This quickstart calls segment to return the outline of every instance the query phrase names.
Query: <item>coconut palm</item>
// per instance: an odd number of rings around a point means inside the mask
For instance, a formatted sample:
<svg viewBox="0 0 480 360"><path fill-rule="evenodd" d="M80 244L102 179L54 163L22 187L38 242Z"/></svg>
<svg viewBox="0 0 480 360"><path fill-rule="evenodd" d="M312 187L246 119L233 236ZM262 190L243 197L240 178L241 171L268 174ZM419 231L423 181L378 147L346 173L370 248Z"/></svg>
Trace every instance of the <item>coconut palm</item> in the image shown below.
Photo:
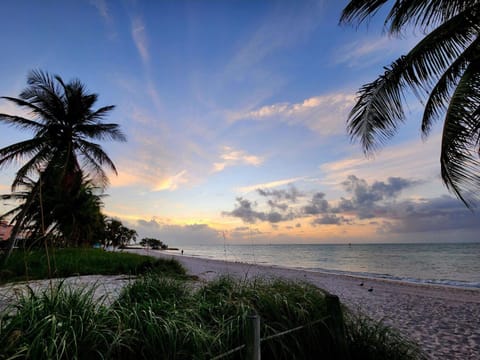
<svg viewBox="0 0 480 360"><path fill-rule="evenodd" d="M27 110L32 114L33 119L29 119L19 116L4 114L0 114L0 122L8 124L22 129L33 130L34 134L33 138L10 145L0 149L0 168L14 161L26 161L18 171L12 186L13 187L20 183L24 177L37 173L39 169L45 170L54 167L62 169L62 182L65 187L73 186L74 174L85 170L90 176L103 186L109 182L102 166L107 167L116 173L115 165L95 140L107 140L126 141L125 135L120 131L118 124L101 122L105 117L115 106L106 106L96 110L91 109L97 100L97 94L88 93L83 84L78 79L65 83L58 75L52 76L42 71L33 71L29 74L27 82L29 86L20 94L19 98L1 97Z"/></svg>
<svg viewBox="0 0 480 360"><path fill-rule="evenodd" d="M78 192L66 194L51 184L57 180L50 180L42 173L37 181L26 177L18 186L18 190L8 195L2 195L3 198L12 200L21 203L0 216L0 220L9 219L14 226L14 232L23 231L23 238L27 237L34 242L48 236L59 244L82 245L88 245L103 238L104 219L101 210L103 204L97 188L87 179L83 180Z"/></svg>
<svg viewBox="0 0 480 360"><path fill-rule="evenodd" d="M83 180L88 176L96 186L103 188L109 183L104 169L104 165L116 174L116 166L96 141L101 140L126 141L125 137L117 124L102 122L104 118L115 106L105 106L96 110L92 109L98 96L88 92L78 79L65 83L59 76L40 71L32 71L27 78L28 87L20 93L19 98L2 97L31 112L31 118L5 114L0 114L0 122L23 129L31 130L35 133L31 139L19 142L0 149L0 168L17 161L23 163L16 175L12 185L12 191L22 188L25 201L16 217L16 227L17 231L34 223L38 229L42 193L46 199L47 211L42 211L42 221L61 230L71 229L62 236L72 236L78 232L78 225L72 225L71 220L76 218L74 212L76 202L88 193ZM42 225L44 233L46 228Z"/></svg>
<svg viewBox="0 0 480 360"><path fill-rule="evenodd" d="M469 207L473 206L480 197L480 64L480 0L351 0L343 11L340 22L360 24L375 15L380 8L388 3L392 5L385 21L385 28L388 33L395 35L407 28L419 29L427 34L410 52L396 60L374 81L363 86L359 91L359 97L349 116L347 127L352 138L360 140L364 150L368 154L374 152L378 147L395 134L398 127L406 118L403 109L405 98L405 89L409 88L424 103L424 111L421 125L422 137L428 136L434 123L439 120L443 120L443 129L440 160L442 178L447 187Z"/></svg>

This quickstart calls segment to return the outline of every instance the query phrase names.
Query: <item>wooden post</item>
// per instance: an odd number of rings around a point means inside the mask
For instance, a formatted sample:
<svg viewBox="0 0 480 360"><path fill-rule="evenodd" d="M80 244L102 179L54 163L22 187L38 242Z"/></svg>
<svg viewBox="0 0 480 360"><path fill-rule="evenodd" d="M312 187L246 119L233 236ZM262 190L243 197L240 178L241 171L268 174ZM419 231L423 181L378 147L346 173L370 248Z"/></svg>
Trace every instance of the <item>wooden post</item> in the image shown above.
<svg viewBox="0 0 480 360"><path fill-rule="evenodd" d="M329 318L327 322L335 342L337 345L337 355L339 359L350 359L349 355L347 343L346 338L344 321L340 303L338 296L329 294L325 297L326 305Z"/></svg>
<svg viewBox="0 0 480 360"><path fill-rule="evenodd" d="M260 335L260 317L255 313L247 317L246 347L246 360L261 360Z"/></svg>

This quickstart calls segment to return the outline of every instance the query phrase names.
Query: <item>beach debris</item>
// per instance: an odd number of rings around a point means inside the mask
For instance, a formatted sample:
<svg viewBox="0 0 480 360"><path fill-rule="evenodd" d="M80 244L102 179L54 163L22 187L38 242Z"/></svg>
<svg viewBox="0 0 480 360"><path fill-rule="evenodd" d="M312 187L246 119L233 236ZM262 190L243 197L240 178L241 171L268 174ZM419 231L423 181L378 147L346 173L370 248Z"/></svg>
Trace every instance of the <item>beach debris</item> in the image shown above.
<svg viewBox="0 0 480 360"><path fill-rule="evenodd" d="M369 292L373 292L373 288L369 288L368 291Z"/></svg>

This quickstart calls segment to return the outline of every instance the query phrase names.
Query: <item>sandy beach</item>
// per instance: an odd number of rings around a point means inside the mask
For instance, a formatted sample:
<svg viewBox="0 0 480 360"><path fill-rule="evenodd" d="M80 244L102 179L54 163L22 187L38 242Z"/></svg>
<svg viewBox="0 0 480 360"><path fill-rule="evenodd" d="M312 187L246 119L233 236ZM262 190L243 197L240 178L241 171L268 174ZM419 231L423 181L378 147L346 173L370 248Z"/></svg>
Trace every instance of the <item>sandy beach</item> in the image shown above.
<svg viewBox="0 0 480 360"><path fill-rule="evenodd" d="M209 280L224 274L242 278L267 277L279 277L295 280L307 281L336 295L353 310L358 310L375 319L380 320L394 327L407 336L417 341L429 356L433 359L480 359L480 290L441 286L414 284L388 280L374 279L269 266L220 261L150 250L128 250L134 252L164 258L174 258L180 261L190 274L196 275L203 280Z"/></svg>

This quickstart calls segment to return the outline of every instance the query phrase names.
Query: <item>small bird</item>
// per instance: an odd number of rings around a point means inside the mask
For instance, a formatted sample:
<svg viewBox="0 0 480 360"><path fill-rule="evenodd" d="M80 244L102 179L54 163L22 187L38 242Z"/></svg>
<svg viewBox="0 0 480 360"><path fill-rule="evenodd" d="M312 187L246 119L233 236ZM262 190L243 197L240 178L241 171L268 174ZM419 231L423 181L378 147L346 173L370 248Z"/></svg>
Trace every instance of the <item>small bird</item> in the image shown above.
<svg viewBox="0 0 480 360"><path fill-rule="evenodd" d="M364 286L364 283L362 282L358 285L360 286Z"/></svg>
<svg viewBox="0 0 480 360"><path fill-rule="evenodd" d="M373 288L369 288L368 291L369 292L373 292Z"/></svg>

